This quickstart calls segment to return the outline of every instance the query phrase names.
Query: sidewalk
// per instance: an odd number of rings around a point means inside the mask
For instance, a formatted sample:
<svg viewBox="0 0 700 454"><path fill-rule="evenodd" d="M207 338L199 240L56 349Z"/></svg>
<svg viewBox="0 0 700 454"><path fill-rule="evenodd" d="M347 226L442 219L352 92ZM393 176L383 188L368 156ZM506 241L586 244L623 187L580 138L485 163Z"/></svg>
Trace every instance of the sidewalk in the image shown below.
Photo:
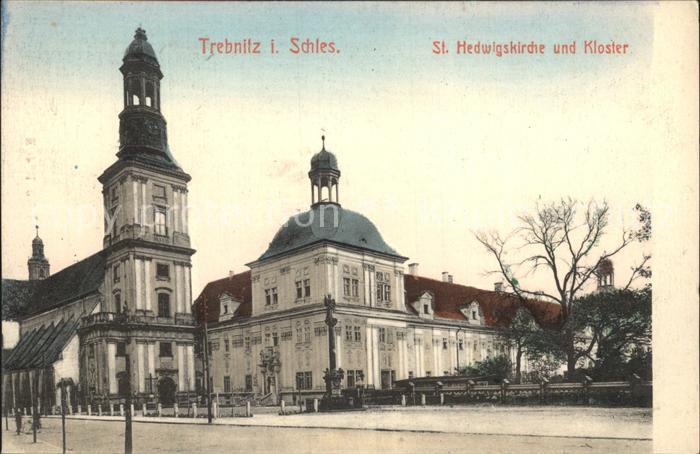
<svg viewBox="0 0 700 454"><path fill-rule="evenodd" d="M645 440L652 440L652 422L651 409L631 408L567 407L428 407L400 407L372 408L362 412L307 413L282 416L274 414L258 414L250 418L220 418L214 420L212 424L247 427L311 428L439 433L560 437L576 437ZM207 418L142 417L137 415L132 420L137 423L182 424L207 424ZM123 421L124 417L73 415L67 419ZM49 416L48 418L60 418L60 416Z"/></svg>

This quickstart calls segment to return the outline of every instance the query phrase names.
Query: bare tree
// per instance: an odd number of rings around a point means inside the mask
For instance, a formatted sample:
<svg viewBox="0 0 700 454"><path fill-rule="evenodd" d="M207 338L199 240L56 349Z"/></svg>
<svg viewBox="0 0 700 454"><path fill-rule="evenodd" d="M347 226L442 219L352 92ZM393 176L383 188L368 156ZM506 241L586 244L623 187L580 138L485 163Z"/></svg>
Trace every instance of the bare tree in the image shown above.
<svg viewBox="0 0 700 454"><path fill-rule="evenodd" d="M546 204L536 204L535 214L525 214L518 217L520 226L505 238L496 232L475 234L477 239L497 261L498 268L493 272L503 275L508 290L524 301L530 298L545 299L560 305L559 329L562 333L565 344L568 377L572 379L579 356L576 351L577 333L569 322L575 309L574 301L595 273L602 261L613 257L636 239L633 232L623 229L619 241L611 251L597 251L602 237L607 233L609 208L606 202L599 204L594 201L585 204L569 198ZM514 267L523 277L542 269L550 275L553 290L547 291L528 289L521 285L514 273ZM526 258L511 263L511 254ZM634 280L635 271L630 281ZM643 269L643 264L637 269Z"/></svg>

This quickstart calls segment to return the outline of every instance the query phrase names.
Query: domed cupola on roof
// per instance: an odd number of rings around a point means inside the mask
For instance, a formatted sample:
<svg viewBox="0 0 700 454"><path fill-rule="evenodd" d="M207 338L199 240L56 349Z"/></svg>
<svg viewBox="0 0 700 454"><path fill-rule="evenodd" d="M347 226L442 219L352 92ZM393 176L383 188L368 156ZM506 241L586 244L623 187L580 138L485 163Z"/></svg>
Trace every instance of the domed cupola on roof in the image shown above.
<svg viewBox="0 0 700 454"><path fill-rule="evenodd" d="M128 61L133 62L141 61L157 67L159 66L157 58L152 46L148 41L145 30L144 30L139 27L135 32L134 39L127 48L124 55L123 60L124 64Z"/></svg>
<svg viewBox="0 0 700 454"><path fill-rule="evenodd" d="M323 203L330 203L339 204L339 198L338 183L341 173L338 166L337 159L334 154L325 149L325 136L322 136L322 150L313 156L311 160L311 169L308 174L311 182L311 192L312 206Z"/></svg>

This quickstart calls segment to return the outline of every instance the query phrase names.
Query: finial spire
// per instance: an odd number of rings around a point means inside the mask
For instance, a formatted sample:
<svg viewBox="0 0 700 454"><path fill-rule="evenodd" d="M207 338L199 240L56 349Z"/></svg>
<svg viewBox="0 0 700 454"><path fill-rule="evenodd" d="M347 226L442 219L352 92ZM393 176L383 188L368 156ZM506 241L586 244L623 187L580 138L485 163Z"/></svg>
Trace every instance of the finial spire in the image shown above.
<svg viewBox="0 0 700 454"><path fill-rule="evenodd" d="M40 236L39 235L39 226L37 225L35 225L36 233L36 237Z"/></svg>
<svg viewBox="0 0 700 454"><path fill-rule="evenodd" d="M322 149L325 150L325 135L322 135L321 140L322 138Z"/></svg>

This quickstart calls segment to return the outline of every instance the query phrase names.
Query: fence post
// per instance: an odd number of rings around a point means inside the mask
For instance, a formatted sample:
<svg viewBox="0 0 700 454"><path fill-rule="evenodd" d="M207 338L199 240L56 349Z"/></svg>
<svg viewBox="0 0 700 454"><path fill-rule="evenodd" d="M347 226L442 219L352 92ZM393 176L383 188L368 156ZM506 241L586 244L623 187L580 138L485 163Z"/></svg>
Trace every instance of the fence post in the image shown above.
<svg viewBox="0 0 700 454"><path fill-rule="evenodd" d="M159 402L157 405L157 411L158 417L162 417L162 404Z"/></svg>
<svg viewBox="0 0 700 454"><path fill-rule="evenodd" d="M406 396L407 395L403 394L401 396L401 405L405 407L407 403L406 400Z"/></svg>
<svg viewBox="0 0 700 454"><path fill-rule="evenodd" d="M174 416L175 418L179 417L179 406L177 402L175 402L174 405Z"/></svg>
<svg viewBox="0 0 700 454"><path fill-rule="evenodd" d="M102 408L101 404L98 404L98 416L102 416Z"/></svg>
<svg viewBox="0 0 700 454"><path fill-rule="evenodd" d="M111 401L110 404L110 416L114 416L114 405Z"/></svg>
<svg viewBox="0 0 700 454"><path fill-rule="evenodd" d="M539 391L540 403L544 403L545 401L545 392L548 381L546 378L542 378L540 382L540 387Z"/></svg>
<svg viewBox="0 0 700 454"><path fill-rule="evenodd" d="M145 417L147 413L147 405L144 401L144 403L142 403L142 416L144 416Z"/></svg>
<svg viewBox="0 0 700 454"><path fill-rule="evenodd" d="M72 406L70 402L67 402L68 415L72 415L73 413Z"/></svg>
<svg viewBox="0 0 700 454"><path fill-rule="evenodd" d="M285 401L282 399L280 403L281 413L283 416L285 413Z"/></svg>
<svg viewBox="0 0 700 454"><path fill-rule="evenodd" d="M246 417L250 417L252 416L250 400L246 401L246 411L245 415Z"/></svg>
<svg viewBox="0 0 700 454"><path fill-rule="evenodd" d="M588 404L590 403L590 395L589 388L592 381L593 381L592 378L584 374L582 378L582 382L584 391L584 395L585 403Z"/></svg>
<svg viewBox="0 0 700 454"><path fill-rule="evenodd" d="M426 397L424 393L422 393L421 396L421 405L424 406L426 405Z"/></svg>
<svg viewBox="0 0 700 454"><path fill-rule="evenodd" d="M217 396L217 400L213 402L212 403L212 410L213 418L218 418L218 394Z"/></svg>
<svg viewBox="0 0 700 454"><path fill-rule="evenodd" d="M88 404L87 408L87 412L88 416L91 416L92 412L91 411L91 404Z"/></svg>
<svg viewBox="0 0 700 454"><path fill-rule="evenodd" d="M506 396L507 388L510 383L507 379L503 379L501 383L501 403L504 404L506 403Z"/></svg>
<svg viewBox="0 0 700 454"><path fill-rule="evenodd" d="M196 418L197 416L197 406L196 402L194 402L192 403L192 407L193 417Z"/></svg>
<svg viewBox="0 0 700 454"><path fill-rule="evenodd" d="M77 414L80 415L82 414L82 409L81 404L78 404L77 409Z"/></svg>
<svg viewBox="0 0 700 454"><path fill-rule="evenodd" d="M120 402L119 408L120 412L120 416L124 417L122 416L126 415L124 413L124 404L121 404Z"/></svg>
<svg viewBox="0 0 700 454"><path fill-rule="evenodd" d="M319 400L316 398L314 398L313 403L314 408L314 412L318 412L319 410Z"/></svg>

